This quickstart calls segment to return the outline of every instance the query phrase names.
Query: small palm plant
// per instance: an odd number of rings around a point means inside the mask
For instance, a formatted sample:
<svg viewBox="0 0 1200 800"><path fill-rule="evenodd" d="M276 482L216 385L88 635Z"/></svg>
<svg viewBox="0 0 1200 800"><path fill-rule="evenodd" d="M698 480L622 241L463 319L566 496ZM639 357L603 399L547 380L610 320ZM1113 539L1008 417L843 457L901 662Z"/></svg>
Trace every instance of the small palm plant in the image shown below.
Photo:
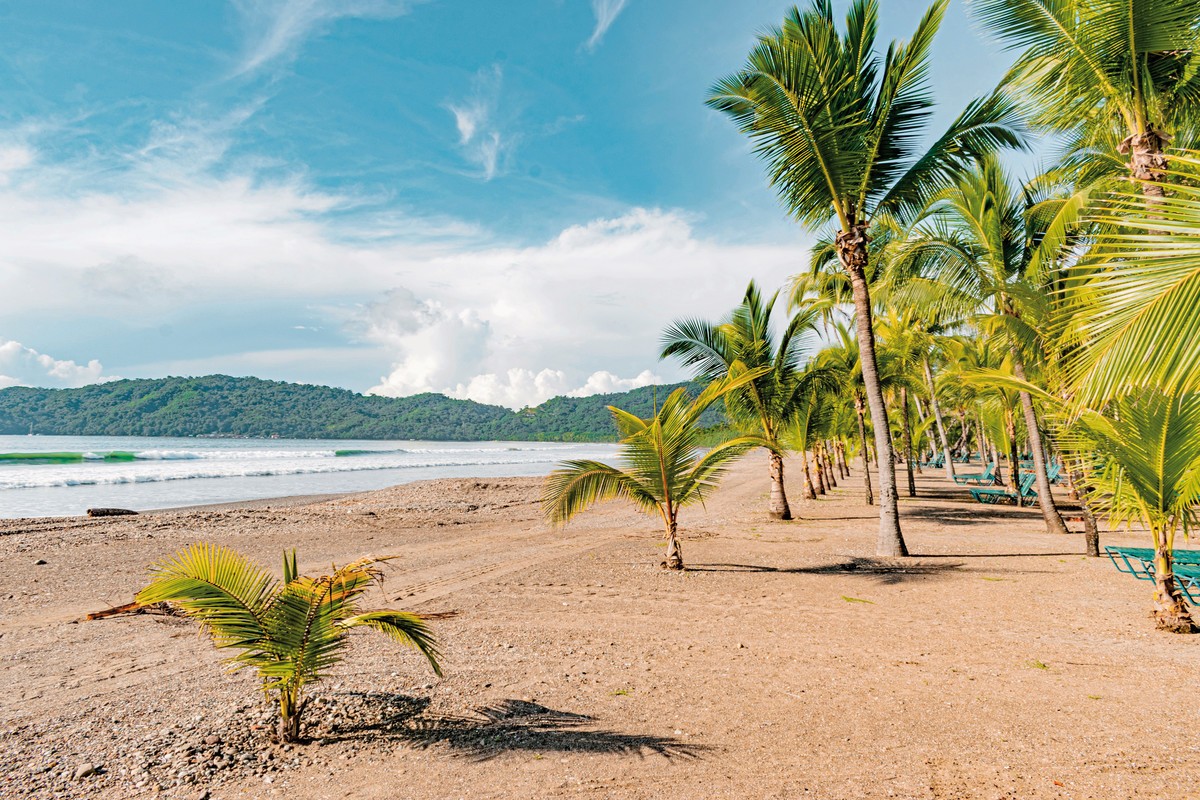
<svg viewBox="0 0 1200 800"><path fill-rule="evenodd" d="M673 392L651 418L643 419L615 407L609 407L620 434L620 452L624 468L589 460L565 461L546 478L542 499L544 512L551 525L562 525L595 503L617 498L628 500L647 514L658 515L663 522L667 546L665 568L680 570L684 568L677 532L679 508L704 501L716 489L729 463L755 447L774 447L761 437L745 436L729 439L701 454L699 444L703 431L698 422L704 410L719 398L762 375L766 370L747 371L737 363L730 372L737 376L712 382L693 402L682 387Z"/></svg>
<svg viewBox="0 0 1200 800"><path fill-rule="evenodd" d="M1181 529L1185 534L1196 525L1200 502L1200 393L1186 392L1171 394L1155 388L1142 388L1116 399L1102 412L1084 411L1073 444L1091 458L1093 467L1088 473L1088 482L1096 492L1099 506L1112 524L1139 523L1149 526L1155 550L1155 619L1159 629L1185 633L1197 631L1174 577L1173 556L1175 536Z"/></svg>
<svg viewBox="0 0 1200 800"><path fill-rule="evenodd" d="M227 547L197 542L152 568L152 580L135 598L141 605L169 602L200 622L212 636L216 647L242 651L229 659L234 669L253 667L262 679L264 692L276 694L279 707L278 737L286 743L299 740L301 719L306 703L303 693L305 685L319 680L324 672L340 660L349 629L359 627L374 629L420 651L440 676L437 643L421 616L397 610L360 611L360 597L383 576L377 565L388 558L364 558L316 578L298 575L295 550L285 554L282 584L269 572Z"/></svg>

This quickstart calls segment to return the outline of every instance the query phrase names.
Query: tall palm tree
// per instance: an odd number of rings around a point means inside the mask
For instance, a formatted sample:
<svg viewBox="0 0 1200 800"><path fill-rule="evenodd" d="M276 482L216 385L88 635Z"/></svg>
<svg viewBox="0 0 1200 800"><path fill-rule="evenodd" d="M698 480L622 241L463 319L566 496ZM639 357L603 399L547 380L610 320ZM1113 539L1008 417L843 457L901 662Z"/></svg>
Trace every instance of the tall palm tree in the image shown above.
<svg viewBox="0 0 1200 800"><path fill-rule="evenodd" d="M877 0L852 0L843 36L837 29L830 0L814 0L805 11L794 6L779 27L761 35L744 68L714 85L707 103L730 116L755 143L758 154L767 161L771 180L793 218L816 228L834 219L838 228L833 241L838 258L851 283L865 387L875 434L881 505L877 553L888 557L908 554L899 523L894 467L886 410L878 376L868 278L870 229L877 215L910 212L969 158L1021 141L1012 104L998 95L972 104L924 153L919 149L934 105L927 84L929 50L948 1L937 0L921 19L911 40L893 44L882 59L875 52L878 15Z"/></svg>
<svg viewBox="0 0 1200 800"><path fill-rule="evenodd" d="M769 469L771 482L769 514L776 519L790 520L792 516L786 493L780 434L795 412L796 404L802 400L806 386L815 378L803 370L802 355L805 333L812 332L820 307L817 303L795 314L778 337L772 327L778 292L765 299L755 282L751 281L740 304L720 324L694 318L675 321L663 334L660 358L676 357L693 370L697 381L711 382L731 375L735 369L760 369L759 377L726 394L725 403L730 418L738 428L761 438L769 449Z"/></svg>
<svg viewBox="0 0 1200 800"><path fill-rule="evenodd" d="M366 558L336 569L329 575L314 578L298 575L295 550L284 555L283 581L226 546L199 543L188 547L152 568L152 581L135 596L143 606L167 601L198 621L210 633L217 647L241 651L229 660L234 668L253 667L262 679L264 692L276 694L279 711L278 736L286 743L300 739L305 685L316 681L340 659L350 629L371 628L420 651L440 676L437 644L422 617L398 610L360 610L362 595L383 577L377 565L386 558Z"/></svg>
<svg viewBox="0 0 1200 800"><path fill-rule="evenodd" d="M1175 145L1194 145L1200 97L1200 5L1193 0L970 0L983 22L1012 48L1022 51L1005 81L1025 95L1033 123L1042 129L1068 134L1067 162L1088 184L1096 179L1126 173L1141 181L1148 196L1163 197L1168 166L1163 147L1175 137Z"/></svg>
<svg viewBox="0 0 1200 800"><path fill-rule="evenodd" d="M615 407L609 407L620 434L620 457L624 467L588 460L572 460L564 462L546 478L541 501L548 522L561 526L595 503L618 498L628 501L649 515L658 515L663 523L667 548L663 566L677 570L685 568L678 540L678 512L683 507L703 502L717 487L728 465L751 449L767 444L759 437L741 437L725 440L701 455L699 451L702 432L699 418L714 401L760 376L762 370L746 371L737 364L729 377L713 382L693 401L682 387L673 392L651 418L643 419Z"/></svg>
<svg viewBox="0 0 1200 800"><path fill-rule="evenodd" d="M1030 266L1041 262L1040 246L1051 248L1058 243L1056 238L1042 238L1036 217L1025 193L1012 188L997 158L985 156L971 170L961 174L955 184L932 197L924 222L916 226L914 236L897 247L895 259L913 270L913 274L946 288L946 303L972 310L976 329L999 336L1006 345L1013 373L1022 381L1028 377L1029 356L1040 351L1035 345L1039 333L1030 320L1043 318L1046 293ZM1048 532L1069 533L1051 495L1044 443L1031 392L1021 390L1018 394L1033 457L1039 503Z"/></svg>

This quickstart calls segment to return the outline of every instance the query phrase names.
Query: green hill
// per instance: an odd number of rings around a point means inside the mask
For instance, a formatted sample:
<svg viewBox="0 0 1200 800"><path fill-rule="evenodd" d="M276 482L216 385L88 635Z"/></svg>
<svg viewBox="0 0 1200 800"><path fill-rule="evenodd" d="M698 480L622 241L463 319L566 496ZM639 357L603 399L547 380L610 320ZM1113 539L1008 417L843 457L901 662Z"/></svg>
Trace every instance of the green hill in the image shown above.
<svg viewBox="0 0 1200 800"><path fill-rule="evenodd" d="M342 389L219 375L190 378L123 380L72 389L13 387L0 390L0 434L176 436L223 436L356 439L612 441L616 435L606 405L616 405L642 416L651 415L655 396L661 398L682 384L635 389L629 392L578 398L556 397L539 406L518 411L430 393L401 398L369 396ZM710 409L705 420L712 426L723 423L720 410Z"/></svg>

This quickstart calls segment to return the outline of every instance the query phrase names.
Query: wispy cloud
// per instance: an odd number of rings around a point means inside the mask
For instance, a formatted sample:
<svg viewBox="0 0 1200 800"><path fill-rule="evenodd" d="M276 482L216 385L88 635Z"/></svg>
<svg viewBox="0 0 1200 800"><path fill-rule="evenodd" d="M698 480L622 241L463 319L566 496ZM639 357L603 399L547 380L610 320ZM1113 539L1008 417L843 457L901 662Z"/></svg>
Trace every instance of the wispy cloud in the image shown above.
<svg viewBox="0 0 1200 800"><path fill-rule="evenodd" d="M629 0L592 0L592 7L595 18L595 28L584 46L590 51L594 51L601 42L609 29L626 6Z"/></svg>
<svg viewBox="0 0 1200 800"><path fill-rule="evenodd" d="M453 115L458 135L458 143L467 159L481 168L484 180L492 180L502 168L502 158L513 147L514 137L501 133L496 116L503 80L503 71L498 64L481 70L473 77L471 93L461 101L449 103L447 107Z"/></svg>
<svg viewBox="0 0 1200 800"><path fill-rule="evenodd" d="M245 51L233 74L244 75L294 58L307 40L323 32L329 24L341 18L354 17L384 19L403 15L411 9L415 0L235 0L235 7L242 19L247 38Z"/></svg>

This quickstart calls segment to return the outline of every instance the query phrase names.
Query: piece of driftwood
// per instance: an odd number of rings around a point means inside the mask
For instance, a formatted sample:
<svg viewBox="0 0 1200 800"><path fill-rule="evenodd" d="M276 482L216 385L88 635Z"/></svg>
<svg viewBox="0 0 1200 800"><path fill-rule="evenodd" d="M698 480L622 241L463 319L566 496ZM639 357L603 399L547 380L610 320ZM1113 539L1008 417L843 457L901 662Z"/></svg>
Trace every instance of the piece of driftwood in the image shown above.
<svg viewBox="0 0 1200 800"><path fill-rule="evenodd" d="M165 602L144 605L135 601L99 611L90 613L85 616L84 621L93 621L121 615L144 614L156 614L168 616L179 616L183 613Z"/></svg>
<svg viewBox="0 0 1200 800"><path fill-rule="evenodd" d="M86 514L90 517L105 517L114 516L137 515L137 511L127 509L115 508L88 508Z"/></svg>

